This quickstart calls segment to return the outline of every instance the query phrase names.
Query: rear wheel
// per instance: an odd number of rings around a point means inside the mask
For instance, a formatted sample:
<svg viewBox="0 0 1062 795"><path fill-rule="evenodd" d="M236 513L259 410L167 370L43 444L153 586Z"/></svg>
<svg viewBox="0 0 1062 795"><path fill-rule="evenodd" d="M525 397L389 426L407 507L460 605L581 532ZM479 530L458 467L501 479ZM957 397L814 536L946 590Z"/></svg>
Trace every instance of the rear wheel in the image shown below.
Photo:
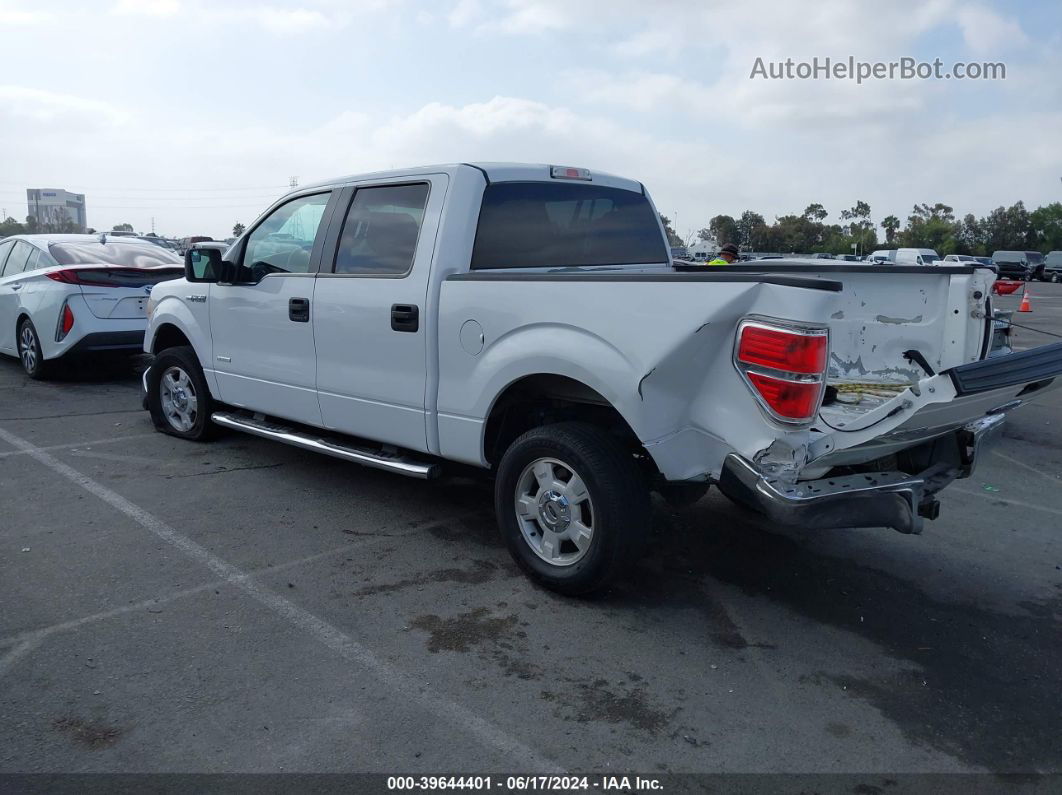
<svg viewBox="0 0 1062 795"><path fill-rule="evenodd" d="M50 363L45 361L34 323L27 317L22 319L17 330L17 343L19 358L24 370L29 377L38 380L46 379L50 372Z"/></svg>
<svg viewBox="0 0 1062 795"><path fill-rule="evenodd" d="M648 485L633 455L605 431L588 424L573 422L537 427L517 439L508 449L499 464L495 487L495 507L500 528L511 554L524 571L547 588L566 594L582 594L605 588L638 559L649 531L650 505Z"/></svg>
<svg viewBox="0 0 1062 795"><path fill-rule="evenodd" d="M150 369L148 379L148 408L155 426L159 431L182 438L193 440L207 440L216 435L218 428L209 420L213 409L213 401L194 350L189 345L165 350L157 356Z"/></svg>

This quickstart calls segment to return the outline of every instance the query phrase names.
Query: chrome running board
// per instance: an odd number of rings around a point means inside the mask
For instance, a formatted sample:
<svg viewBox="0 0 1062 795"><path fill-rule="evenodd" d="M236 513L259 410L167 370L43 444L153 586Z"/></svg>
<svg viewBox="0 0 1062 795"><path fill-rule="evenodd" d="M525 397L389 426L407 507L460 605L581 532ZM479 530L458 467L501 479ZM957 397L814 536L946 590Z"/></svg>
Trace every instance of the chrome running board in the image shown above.
<svg viewBox="0 0 1062 795"><path fill-rule="evenodd" d="M275 422L237 415L227 412L214 412L211 417L212 421L220 426L247 433L378 469L382 469L415 478L428 479L438 476L440 469L438 464L421 462L399 454L389 455L383 452L339 443Z"/></svg>

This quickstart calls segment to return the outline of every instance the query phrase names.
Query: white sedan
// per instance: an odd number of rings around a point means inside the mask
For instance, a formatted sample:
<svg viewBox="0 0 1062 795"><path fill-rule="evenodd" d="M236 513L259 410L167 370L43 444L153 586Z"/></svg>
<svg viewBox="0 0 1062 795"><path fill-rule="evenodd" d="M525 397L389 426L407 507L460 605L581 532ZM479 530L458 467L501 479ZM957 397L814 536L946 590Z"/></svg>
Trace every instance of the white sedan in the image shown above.
<svg viewBox="0 0 1062 795"><path fill-rule="evenodd" d="M0 240L0 353L18 357L30 378L44 379L62 357L83 353L124 352L131 354L141 351L146 324L146 304L152 285L183 275L182 261L170 251L144 241L95 235L19 235Z"/></svg>

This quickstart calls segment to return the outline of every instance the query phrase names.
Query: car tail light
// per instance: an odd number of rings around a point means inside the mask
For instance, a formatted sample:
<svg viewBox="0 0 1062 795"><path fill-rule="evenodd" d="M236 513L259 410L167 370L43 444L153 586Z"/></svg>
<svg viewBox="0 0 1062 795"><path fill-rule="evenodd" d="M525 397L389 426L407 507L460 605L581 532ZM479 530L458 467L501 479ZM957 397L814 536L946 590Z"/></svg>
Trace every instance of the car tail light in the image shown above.
<svg viewBox="0 0 1062 795"><path fill-rule="evenodd" d="M59 270L46 273L47 278L51 279L58 282L69 284L80 284L81 281L76 270Z"/></svg>
<svg viewBox="0 0 1062 795"><path fill-rule="evenodd" d="M745 320L739 324L734 357L735 365L761 405L773 419L787 423L807 423L813 419L820 405L824 391L829 342L827 328L791 326L758 320Z"/></svg>
<svg viewBox="0 0 1062 795"><path fill-rule="evenodd" d="M68 304L64 303L63 308L60 314L56 335L56 341L58 342L64 339L73 327L75 320L74 315Z"/></svg>

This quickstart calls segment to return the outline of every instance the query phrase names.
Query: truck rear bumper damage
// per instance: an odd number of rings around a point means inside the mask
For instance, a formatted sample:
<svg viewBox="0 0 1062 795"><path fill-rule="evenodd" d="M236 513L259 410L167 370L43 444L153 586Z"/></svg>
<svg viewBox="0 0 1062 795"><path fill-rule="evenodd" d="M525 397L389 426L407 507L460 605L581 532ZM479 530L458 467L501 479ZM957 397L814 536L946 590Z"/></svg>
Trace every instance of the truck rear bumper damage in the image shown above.
<svg viewBox="0 0 1062 795"><path fill-rule="evenodd" d="M763 471L752 462L736 453L727 455L718 483L720 490L731 499L754 509L781 525L822 529L866 527L890 527L904 533L921 533L924 518L936 518L940 505L932 496L953 480L971 476L977 458L1001 430L1005 419L1003 413L984 417L957 430L926 469L915 475L897 471L848 474L808 481L791 482Z"/></svg>

